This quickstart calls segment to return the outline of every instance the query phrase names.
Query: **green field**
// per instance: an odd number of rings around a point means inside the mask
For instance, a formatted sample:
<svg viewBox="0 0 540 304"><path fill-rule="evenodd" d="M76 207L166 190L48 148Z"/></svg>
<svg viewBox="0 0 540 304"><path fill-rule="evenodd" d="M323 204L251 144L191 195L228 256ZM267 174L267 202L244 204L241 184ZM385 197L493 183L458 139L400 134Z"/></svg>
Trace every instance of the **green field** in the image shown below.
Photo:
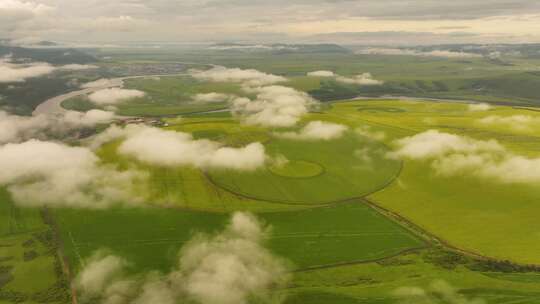
<svg viewBox="0 0 540 304"><path fill-rule="evenodd" d="M357 135L351 134L339 139L323 142L318 141L310 142L274 138L268 142L266 146L270 153L282 155L289 160L307 162L319 170L302 177L302 172L298 173L301 178L290 178L281 174L275 174L275 169L263 169L248 173L229 170L216 170L210 172L210 178L217 185L232 192L247 197L270 201L290 203L311 204L324 204L361 197L383 188L392 181L399 173L401 166L399 161L389 161L383 157L384 152L374 154L367 159L358 156L358 151L361 147L365 149L386 151L386 147L361 138Z"/></svg>
<svg viewBox="0 0 540 304"><path fill-rule="evenodd" d="M333 206L299 211L275 212L259 214L260 218L272 227L272 233L268 240L269 247L275 252L287 258L294 263L295 268L302 268L378 259L410 249L424 247L424 243L399 226L384 218L359 200ZM204 232L209 233L219 231L227 220L229 214L199 212L183 210L153 209L139 209L141 210L85 211L64 210L57 213L66 242L67 254L76 265L100 248L107 248L127 258L134 263L139 271L146 271L154 269L166 270L175 265L179 248L197 233ZM95 227L91 231L87 227Z"/></svg>

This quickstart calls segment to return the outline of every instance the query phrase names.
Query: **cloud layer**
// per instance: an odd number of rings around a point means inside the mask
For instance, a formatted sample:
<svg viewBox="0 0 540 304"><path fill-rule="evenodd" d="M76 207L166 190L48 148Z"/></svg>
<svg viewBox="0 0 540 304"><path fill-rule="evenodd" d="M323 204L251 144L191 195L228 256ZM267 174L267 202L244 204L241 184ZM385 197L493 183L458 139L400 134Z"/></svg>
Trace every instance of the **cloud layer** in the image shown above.
<svg viewBox="0 0 540 304"><path fill-rule="evenodd" d="M216 168L240 170L254 170L264 165L267 159L264 146L259 143L252 143L240 148L223 147L220 143L208 140L195 140L189 133L170 131L144 126L130 125L123 129L112 127L94 139L94 146L116 138L122 138L123 140L118 149L119 154L135 158L142 162L159 166L183 166L188 165L200 168Z"/></svg>
<svg viewBox="0 0 540 304"><path fill-rule="evenodd" d="M101 165L98 157L87 148L72 147L59 143L31 140L25 142L0 146L0 185L6 187L17 204L25 206L62 206L82 208L103 208L115 204L130 204L135 205L141 202L141 198L134 196L136 182L145 179L145 175L136 171L120 171L110 166Z"/></svg>
<svg viewBox="0 0 540 304"><path fill-rule="evenodd" d="M30 78L34 78L44 76L52 73L56 71L84 70L88 69L97 68L97 66L89 65L72 64L61 66L54 66L50 64L41 62L29 63L11 63L9 57L5 57L0 60L0 83L10 83L23 82Z"/></svg>
<svg viewBox="0 0 540 304"><path fill-rule="evenodd" d="M19 142L34 138L46 139L50 136L57 137L63 135L72 130L94 126L97 124L110 122L115 117L113 113L99 110L93 110L86 112L65 111L67 112L57 115L47 115L25 116L12 115L0 110L0 144Z"/></svg>
<svg viewBox="0 0 540 304"><path fill-rule="evenodd" d="M334 72L325 70L318 70L320 71L315 71L307 73L307 76L318 77L334 78L336 81L347 84L354 84L366 86L373 85L381 85L385 82L378 80L374 79L370 73L365 73L350 77L347 77L336 74Z"/></svg>
<svg viewBox="0 0 540 304"><path fill-rule="evenodd" d="M144 97L145 93L139 90L126 89L116 88L109 88L105 89L102 89L88 95L88 99L93 103L97 105L114 105L125 102L131 99ZM88 88L88 83L84 86Z"/></svg>
<svg viewBox="0 0 540 304"><path fill-rule="evenodd" d="M242 85L242 89L245 93L257 96L253 99L242 97L227 96L233 114L242 118L245 123L273 127L288 127L293 126L312 108L316 106L317 102L306 93L287 87L274 84L287 81L287 79L283 77L265 73L255 70L244 70L236 68L215 67L207 71L191 70L191 73L194 78L205 81L220 82L234 82ZM195 99L210 101L211 100L219 100L225 97L223 94L214 93L197 95Z"/></svg>
<svg viewBox="0 0 540 304"><path fill-rule="evenodd" d="M530 132L538 130L540 126L540 117L527 115L519 115L505 116L491 115L478 120L478 124L486 126L501 127L507 128L514 131L521 132Z"/></svg>
<svg viewBox="0 0 540 304"><path fill-rule="evenodd" d="M385 55L399 55L406 56L429 57L456 58L460 59L467 58L479 58L483 57L482 55L473 53L462 52L442 50L420 51L412 49L390 48L367 48L357 51L358 54Z"/></svg>
<svg viewBox="0 0 540 304"><path fill-rule="evenodd" d="M293 126L300 120L302 116L308 113L310 109L316 107L317 102L305 93L288 87L272 85L274 86L269 86L249 88L245 88L246 92L256 94L256 98L252 100L244 97L233 99L231 109L232 113L243 118L246 123L251 124L273 127L288 127Z"/></svg>
<svg viewBox="0 0 540 304"><path fill-rule="evenodd" d="M266 73L251 69L228 68L217 66L208 70L190 70L191 76L202 81L223 82L232 82L245 84L251 86L261 86L274 84L287 81L284 77Z"/></svg>
<svg viewBox="0 0 540 304"><path fill-rule="evenodd" d="M253 216L246 213L235 213L224 231L214 236L198 235L185 245L181 250L177 267L166 274L153 272L138 276L126 276L127 262L122 258L103 252L98 252L86 262L86 266L77 276L75 285L82 294L83 299L90 299L98 303L125 304L129 303L146 304L172 304L180 302L194 302L204 304L245 304L251 299L265 301L279 302L279 298L271 291L284 286L288 279L286 263L281 259L272 255L263 245L268 230Z"/></svg>
<svg viewBox="0 0 540 304"><path fill-rule="evenodd" d="M410 159L429 161L436 173L442 176L453 176L465 174L503 183L540 183L540 158L533 158L517 155L511 152L494 140L484 141L442 132L435 130L431 130L393 142L396 150L388 156L395 157L402 157Z"/></svg>
<svg viewBox="0 0 540 304"><path fill-rule="evenodd" d="M228 94L211 92L212 93L203 93L197 94L193 96L193 102L198 103L214 103L227 102L231 100L234 96Z"/></svg>
<svg viewBox="0 0 540 304"><path fill-rule="evenodd" d="M319 121L311 121L298 132L278 132L274 133L275 136L283 138L301 140L330 140L339 138L344 135L348 128L347 126L339 124L325 122Z"/></svg>

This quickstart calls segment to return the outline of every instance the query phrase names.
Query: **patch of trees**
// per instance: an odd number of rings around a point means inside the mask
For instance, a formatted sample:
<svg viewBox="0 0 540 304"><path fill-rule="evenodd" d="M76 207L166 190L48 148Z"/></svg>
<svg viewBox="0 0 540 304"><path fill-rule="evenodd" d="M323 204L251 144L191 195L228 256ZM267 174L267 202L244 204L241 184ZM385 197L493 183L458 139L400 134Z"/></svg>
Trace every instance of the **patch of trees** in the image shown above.
<svg viewBox="0 0 540 304"><path fill-rule="evenodd" d="M452 270L459 266L463 266L472 271L489 272L517 273L540 272L540 265L523 265L512 262L508 260L484 259L477 258L466 256L457 252L450 251L438 248L426 251L422 256L425 261L446 269Z"/></svg>
<svg viewBox="0 0 540 304"><path fill-rule="evenodd" d="M25 251L23 255L23 260L26 262L31 261L37 258L39 255L36 251L32 250L28 251Z"/></svg>

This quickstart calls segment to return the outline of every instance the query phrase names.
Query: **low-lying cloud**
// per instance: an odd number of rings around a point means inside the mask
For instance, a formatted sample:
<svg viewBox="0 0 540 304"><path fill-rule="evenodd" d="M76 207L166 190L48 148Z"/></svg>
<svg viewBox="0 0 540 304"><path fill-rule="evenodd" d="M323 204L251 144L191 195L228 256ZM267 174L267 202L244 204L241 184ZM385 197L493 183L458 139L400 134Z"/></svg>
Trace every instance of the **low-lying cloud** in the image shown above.
<svg viewBox="0 0 540 304"><path fill-rule="evenodd" d="M300 130L297 132L275 132L274 135L278 137L289 139L302 140L330 140L339 138L343 136L348 129L348 127L344 125L319 121L310 122Z"/></svg>
<svg viewBox="0 0 540 304"><path fill-rule="evenodd" d="M159 166L193 166L199 168L217 168L239 170L254 170L264 165L267 159L264 146L260 143L252 143L240 148L225 147L218 142L202 139L197 141L188 133L163 130L156 128L144 126L130 125L125 128L113 127L98 136L94 140L94 147L104 142L116 139L124 139L117 150L119 154L131 157L142 162Z"/></svg>
<svg viewBox="0 0 540 304"><path fill-rule="evenodd" d="M427 304L483 304L486 302L481 299L471 299L461 294L453 287L449 284L443 281L434 281L428 288L412 287L402 287L395 290L393 294L400 304L420 304L418 303Z"/></svg>
<svg viewBox="0 0 540 304"><path fill-rule="evenodd" d="M368 48L357 51L357 54L372 55L383 55L406 56L429 57L456 58L481 58L483 55L473 53L442 50L422 51L411 49L387 48Z"/></svg>
<svg viewBox="0 0 540 304"><path fill-rule="evenodd" d="M97 253L87 261L86 266L77 276L75 286L81 292L83 302L125 304L129 303L146 304L172 304L180 302L192 302L204 304L245 304L254 299L263 302L279 303L281 296L274 292L285 286L289 279L286 262L266 249L264 245L269 229L260 223L251 214L236 212L232 217L230 222L222 233L215 235L197 235L181 249L177 266L166 274L155 272L134 276L126 275L128 264L123 258L102 252Z"/></svg>
<svg viewBox="0 0 540 304"><path fill-rule="evenodd" d="M212 92L210 93L202 93L194 95L192 99L194 103L215 103L228 102L234 97L233 95L221 93Z"/></svg>
<svg viewBox="0 0 540 304"><path fill-rule="evenodd" d="M351 77L347 77L339 75L331 71L323 70L316 71L307 73L307 76L315 77L334 78L338 82L349 84L353 84L365 86L380 85L384 84L384 82L379 80L374 79L370 73L364 73L356 75Z"/></svg>
<svg viewBox="0 0 540 304"><path fill-rule="evenodd" d="M485 103L475 103L473 104L469 104L468 106L468 110L472 112L477 112L488 111L492 109L494 107L489 104Z"/></svg>
<svg viewBox="0 0 540 304"><path fill-rule="evenodd" d="M92 93L88 95L88 99L93 103L97 105L114 105L122 103L131 100L129 99L141 98L145 96L145 94L143 91L130 89L112 88L107 88Z"/></svg>
<svg viewBox="0 0 540 304"><path fill-rule="evenodd" d="M41 62L29 63L12 63L9 58L0 59L0 83L8 83L23 82L30 78L34 78L44 76L52 73L56 71L83 70L93 68L97 68L96 66L72 64L61 66L54 66L50 64Z"/></svg>
<svg viewBox="0 0 540 304"><path fill-rule="evenodd" d="M107 79L103 78L97 80L85 83L81 85L81 88L85 89L88 88L95 88L110 87L120 85L120 83L118 83L110 79Z"/></svg>
<svg viewBox="0 0 540 304"><path fill-rule="evenodd" d="M374 79L372 75L369 73L364 73L352 77L348 77L340 76L336 77L336 81L341 82L347 84L354 84L366 86L377 85L381 85L385 82L378 80Z"/></svg>
<svg viewBox="0 0 540 304"><path fill-rule="evenodd" d="M374 130L369 126L362 126L355 129L355 132L359 135L366 138L377 141L381 141L385 139L387 134L383 131L378 131Z"/></svg>
<svg viewBox="0 0 540 304"><path fill-rule="evenodd" d="M135 205L141 202L141 198L134 195L137 182L143 180L147 177L140 172L131 170L120 171L113 167L102 165L99 159L91 150L81 147L72 147L59 143L33 140L20 143L12 143L0 146L0 185L6 188L15 202L20 205L33 207L40 206L88 208L104 208L114 204L122 204Z"/></svg>
<svg viewBox="0 0 540 304"><path fill-rule="evenodd" d="M114 113L100 110L93 110L86 112L67 111L61 114L55 115L20 116L10 114L0 110L0 144L19 142L33 138L46 139L49 137L58 137L65 134L69 131L87 127L91 127L103 123L107 123L115 118Z"/></svg>
<svg viewBox="0 0 540 304"><path fill-rule="evenodd" d="M191 76L202 81L223 82L228 82L239 83L251 86L265 86L287 81L285 77L275 75L262 72L252 69L228 68L220 66L216 66L208 70L190 70Z"/></svg>
<svg viewBox="0 0 540 304"><path fill-rule="evenodd" d="M320 70L318 71L309 72L308 71L307 76L316 77L334 77L337 75L332 71L324 70Z"/></svg>
<svg viewBox="0 0 540 304"><path fill-rule="evenodd" d="M491 126L495 127L497 126L506 128L514 131L521 132L526 132L538 130L540 126L540 117L528 115L519 115L505 116L491 115L478 120L478 123L485 126Z"/></svg>
<svg viewBox="0 0 540 304"><path fill-rule="evenodd" d="M463 136L440 132L436 130L430 130L425 132L398 140L394 142L395 151L390 153L389 157L401 157L416 160L422 160L429 161L436 173L442 176L455 176L465 174L505 183L540 183L540 158L533 158L517 155L510 151L494 140L478 140Z"/></svg>
<svg viewBox="0 0 540 304"><path fill-rule="evenodd" d="M252 100L246 97L236 98L232 100L231 110L233 114L242 117L244 121L249 124L259 125L273 127L288 127L293 126L300 120L302 116L308 113L310 109L316 107L317 102L306 93L287 87L273 85L275 86L269 86L249 88L243 88L249 93L256 94L256 98Z"/></svg>
<svg viewBox="0 0 540 304"><path fill-rule="evenodd" d="M191 70L191 75L195 78L200 80L218 82L231 82L241 84L243 91L248 94L257 96L253 99L246 97L241 97L217 95L219 93L201 94L195 97L194 101L198 99L203 101L220 100L225 97L230 104L233 115L240 116L245 123L250 124L272 127L287 127L294 126L317 102L306 93L287 87L274 84L287 81L287 78L258 71L253 69L245 70L237 68L227 68L218 66L206 71L196 70Z"/></svg>

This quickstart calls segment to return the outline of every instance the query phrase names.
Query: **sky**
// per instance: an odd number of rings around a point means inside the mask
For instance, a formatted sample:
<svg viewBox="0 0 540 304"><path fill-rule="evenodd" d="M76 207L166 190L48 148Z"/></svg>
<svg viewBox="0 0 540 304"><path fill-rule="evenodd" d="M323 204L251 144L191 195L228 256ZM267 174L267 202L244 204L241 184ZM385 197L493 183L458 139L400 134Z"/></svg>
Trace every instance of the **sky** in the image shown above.
<svg viewBox="0 0 540 304"><path fill-rule="evenodd" d="M180 43L203 42L251 42L264 43L287 42L330 42L360 44L428 44L451 43L507 43L540 42L540 1L528 0L456 0L450 1L430 0L109 0L0 0L0 36L23 42L39 40L67 41L84 43L95 42L155 41Z"/></svg>

